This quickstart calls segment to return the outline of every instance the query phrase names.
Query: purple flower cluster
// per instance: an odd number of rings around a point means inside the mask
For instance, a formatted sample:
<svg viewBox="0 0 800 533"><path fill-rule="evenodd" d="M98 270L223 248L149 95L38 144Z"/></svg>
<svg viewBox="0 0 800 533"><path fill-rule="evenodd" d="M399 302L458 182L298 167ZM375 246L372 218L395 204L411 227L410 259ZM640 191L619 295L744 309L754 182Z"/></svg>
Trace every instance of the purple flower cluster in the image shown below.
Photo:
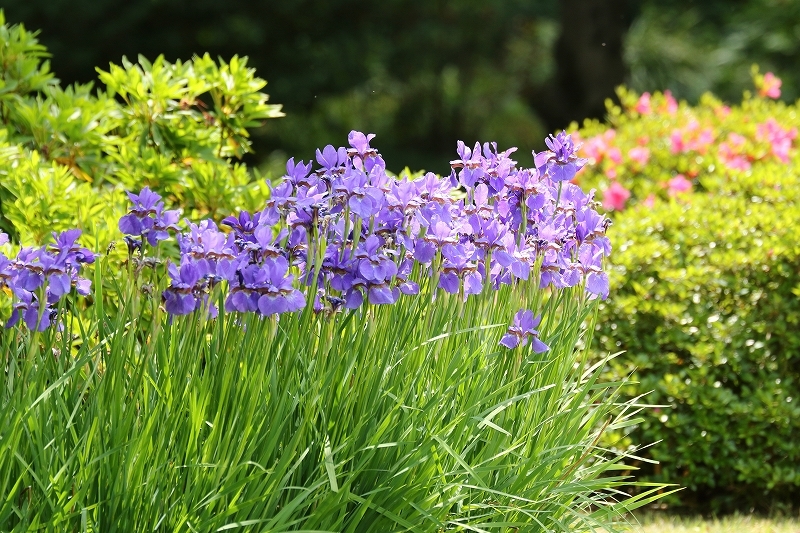
<svg viewBox="0 0 800 533"><path fill-rule="evenodd" d="M82 265L93 263L95 259L94 253L76 243L82 230L74 229L57 234L53 233L55 243L47 247L35 248L22 248L14 259L10 259L0 252L0 287L10 290L14 298L13 312L5 327L10 328L22 320L29 329L43 331L56 321L58 302L74 288L79 295L89 295L91 282L79 275ZM8 237L0 232L0 245L8 243Z"/></svg>
<svg viewBox="0 0 800 533"><path fill-rule="evenodd" d="M131 250L141 248L143 241L146 240L150 246L156 246L159 242L168 238L169 234L167 230L171 229L178 231L177 223L180 215L179 210L164 210L164 204L161 200L161 196L146 187L139 194L127 193L130 200L133 205L127 214L120 218L118 225L121 232L126 235L126 241Z"/></svg>
<svg viewBox="0 0 800 533"><path fill-rule="evenodd" d="M559 288L583 286L591 297L607 297L609 282L601 261L611 250L605 233L609 222L596 211L593 191L587 194L569 181L587 161L576 157L572 139L563 132L547 140L550 150L534 155L535 168L520 168L510 156L516 149L499 151L493 142L469 147L460 141L450 175L442 177L429 173L414 180L390 175L380 154L369 145L374 136L353 131L348 137L350 148L328 146L316 152L317 167L290 159L283 180L271 189L271 197L262 211L252 214L245 212L221 222L231 230L223 233L211 220L189 225L189 231L180 236L181 263L168 267L171 283L162 296L171 314L187 314L203 307L213 316L217 311L207 302L212 287L227 287L225 310L272 315L300 310L306 306L306 293L317 313L394 303L402 296L419 293L419 279L430 278L440 290L464 298L539 274L539 286ZM174 220L148 189L130 197L135 207L120 222L120 229L131 235L142 235L157 242ZM524 344L531 335L536 350L545 346L537 337L534 318L519 314L502 343L506 346Z"/></svg>

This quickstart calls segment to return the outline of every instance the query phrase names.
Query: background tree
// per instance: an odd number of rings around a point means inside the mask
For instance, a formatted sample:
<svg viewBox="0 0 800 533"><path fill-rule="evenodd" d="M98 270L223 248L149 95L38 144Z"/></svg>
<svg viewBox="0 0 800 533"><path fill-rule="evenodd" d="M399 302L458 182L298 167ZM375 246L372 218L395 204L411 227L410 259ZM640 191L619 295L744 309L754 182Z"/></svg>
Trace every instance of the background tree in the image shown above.
<svg viewBox="0 0 800 533"><path fill-rule="evenodd" d="M539 147L545 133L568 126L569 121L605 115L604 99L614 97L613 88L625 81L638 91L669 89L678 97L695 101L703 91L712 90L729 101L738 101L742 90L750 86L750 63L757 62L783 78L785 99L797 98L800 85L800 4L792 0L678 0L633 2L629 0L456 0L359 2L354 0L232 0L223 3L207 0L5 0L7 20L24 22L30 29L42 29L40 39L52 53L53 70L65 82L96 80L95 68L142 54L152 60L162 52L172 61L207 52L214 56L247 55L260 76L267 79L271 101L283 104L287 116L255 132L256 153L263 162L273 153L307 157L316 146L337 142L351 128L378 133L386 159L405 162L411 167L444 172L456 140L495 140L502 146Z"/></svg>

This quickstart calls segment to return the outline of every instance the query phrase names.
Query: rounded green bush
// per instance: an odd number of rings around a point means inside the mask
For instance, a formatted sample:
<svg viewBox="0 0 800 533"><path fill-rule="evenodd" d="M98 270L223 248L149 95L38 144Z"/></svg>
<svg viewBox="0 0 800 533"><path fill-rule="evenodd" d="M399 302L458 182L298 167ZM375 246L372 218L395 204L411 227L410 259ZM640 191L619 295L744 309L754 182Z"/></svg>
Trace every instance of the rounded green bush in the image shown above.
<svg viewBox="0 0 800 533"><path fill-rule="evenodd" d="M650 208L641 204L618 215L610 232L618 249L612 254L611 297L602 307L595 342L598 350L627 353L615 361L614 371L621 375L633 373L638 384L629 391L634 395L653 391L645 400L662 406L644 412L644 420L631 435L636 442L660 442L643 452L660 465L643 465L642 474L651 479L679 484L687 489L677 495L685 505L699 504L698 511L767 508L775 504L797 502L800 495L800 269L800 245L796 230L800 212L796 190L798 179L789 166L774 164L759 166L727 190L712 194L695 194L683 201L656 201Z"/></svg>

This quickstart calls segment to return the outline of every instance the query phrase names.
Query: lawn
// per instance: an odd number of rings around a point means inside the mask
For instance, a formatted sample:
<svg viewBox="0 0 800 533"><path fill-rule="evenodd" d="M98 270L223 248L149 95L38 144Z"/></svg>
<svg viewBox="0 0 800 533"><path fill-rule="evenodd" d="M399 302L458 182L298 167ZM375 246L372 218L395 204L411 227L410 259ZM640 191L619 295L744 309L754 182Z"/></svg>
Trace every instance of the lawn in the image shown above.
<svg viewBox="0 0 800 533"><path fill-rule="evenodd" d="M737 515L716 519L706 519L695 517L681 517L657 515L646 515L639 518L642 527L634 527L630 531L641 531L645 533L800 533L800 518L765 518L748 515Z"/></svg>

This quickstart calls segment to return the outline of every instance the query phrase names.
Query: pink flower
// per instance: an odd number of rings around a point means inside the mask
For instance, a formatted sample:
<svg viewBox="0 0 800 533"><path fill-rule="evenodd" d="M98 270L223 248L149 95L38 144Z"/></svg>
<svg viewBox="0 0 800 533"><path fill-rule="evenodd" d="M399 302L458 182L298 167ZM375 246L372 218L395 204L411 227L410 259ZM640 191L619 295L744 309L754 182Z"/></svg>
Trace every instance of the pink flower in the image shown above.
<svg viewBox="0 0 800 533"><path fill-rule="evenodd" d="M614 146L609 148L607 154L608 158L612 161L617 164L621 163L622 159L621 152L619 148Z"/></svg>
<svg viewBox="0 0 800 533"><path fill-rule="evenodd" d="M772 72L767 72L764 76L758 91L760 96L775 99L779 98L781 94L780 88L782 84L782 80L774 75Z"/></svg>
<svg viewBox="0 0 800 533"><path fill-rule="evenodd" d="M670 114L675 114L678 108L677 102L669 90L664 91L665 103L665 107L666 111Z"/></svg>
<svg viewBox="0 0 800 533"><path fill-rule="evenodd" d="M722 105L715 108L714 109L716 115L719 118L725 119L730 113L731 112L731 108L726 105Z"/></svg>
<svg viewBox="0 0 800 533"><path fill-rule="evenodd" d="M638 146L631 149L628 153L629 158L637 163L641 166L645 166L649 160L650 152L648 148L642 146Z"/></svg>
<svg viewBox="0 0 800 533"><path fill-rule="evenodd" d="M648 208L652 208L654 206L655 200L655 195L653 194L649 194L647 198L643 201L643 205Z"/></svg>
<svg viewBox="0 0 800 533"><path fill-rule="evenodd" d="M602 205L607 210L615 210L620 211L624 209L625 205L631 194L630 191L617 182L613 182L609 188L604 191Z"/></svg>
<svg viewBox="0 0 800 533"><path fill-rule="evenodd" d="M704 128L700 133L696 140L696 150L702 153L706 152L708 146L713 143L714 139L714 132L712 128Z"/></svg>
<svg viewBox="0 0 800 533"><path fill-rule="evenodd" d="M676 154L684 151L687 149L685 144L683 138L681 131L676 129L672 132L670 137L671 143L671 153Z"/></svg>
<svg viewBox="0 0 800 533"><path fill-rule="evenodd" d="M766 122L757 125L756 134L756 139L760 141L765 141L771 144L771 152L781 161L785 163L789 162L789 152L792 147L793 141L797 136L797 128L785 129L773 118L769 118Z"/></svg>
<svg viewBox="0 0 800 533"><path fill-rule="evenodd" d="M719 156L723 163L729 168L735 170L748 170L751 166L745 155L744 145L747 139L743 136L733 132L729 133L727 141L720 143L718 150Z"/></svg>
<svg viewBox="0 0 800 533"><path fill-rule="evenodd" d="M649 92L644 92L640 97L635 107L635 111L642 115L648 115L652 113L652 109L650 101L651 96Z"/></svg>
<svg viewBox="0 0 800 533"><path fill-rule="evenodd" d="M608 129L603 134L592 137L585 142L582 147L582 154L590 160L592 164L599 164L608 151L612 141L615 137L616 133L615 129Z"/></svg>
<svg viewBox="0 0 800 533"><path fill-rule="evenodd" d="M668 192L669 196L674 197L684 193L690 191L692 187L692 183L681 174L678 174L668 182Z"/></svg>

